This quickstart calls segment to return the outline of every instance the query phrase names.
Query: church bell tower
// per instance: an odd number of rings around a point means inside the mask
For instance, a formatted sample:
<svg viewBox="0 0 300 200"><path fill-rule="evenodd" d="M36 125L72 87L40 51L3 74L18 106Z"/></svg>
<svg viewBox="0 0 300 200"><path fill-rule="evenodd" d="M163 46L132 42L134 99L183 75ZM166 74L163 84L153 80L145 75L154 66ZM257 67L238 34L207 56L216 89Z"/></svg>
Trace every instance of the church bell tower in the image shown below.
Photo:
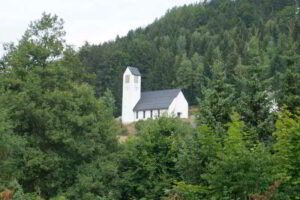
<svg viewBox="0 0 300 200"><path fill-rule="evenodd" d="M127 67L123 75L123 82L122 103L122 123L130 123L135 121L135 115L133 109L139 100L141 96L141 75L138 69L134 67Z"/></svg>

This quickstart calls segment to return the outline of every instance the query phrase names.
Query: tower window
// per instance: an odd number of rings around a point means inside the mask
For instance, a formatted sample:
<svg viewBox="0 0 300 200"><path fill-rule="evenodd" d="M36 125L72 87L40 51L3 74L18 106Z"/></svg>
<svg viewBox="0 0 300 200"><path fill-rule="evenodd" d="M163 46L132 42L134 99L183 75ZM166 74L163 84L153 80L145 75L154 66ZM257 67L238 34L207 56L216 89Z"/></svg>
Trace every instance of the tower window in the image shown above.
<svg viewBox="0 0 300 200"><path fill-rule="evenodd" d="M134 83L138 83L138 76L134 76Z"/></svg>
<svg viewBox="0 0 300 200"><path fill-rule="evenodd" d="M125 83L129 83L130 81L130 75L125 75Z"/></svg>

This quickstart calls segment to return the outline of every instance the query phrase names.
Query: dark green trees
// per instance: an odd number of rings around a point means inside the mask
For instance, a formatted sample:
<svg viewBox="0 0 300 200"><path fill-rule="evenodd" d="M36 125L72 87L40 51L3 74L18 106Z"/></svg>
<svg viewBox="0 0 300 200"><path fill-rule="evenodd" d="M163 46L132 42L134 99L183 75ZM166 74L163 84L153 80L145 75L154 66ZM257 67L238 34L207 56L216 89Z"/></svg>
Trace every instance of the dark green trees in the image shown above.
<svg viewBox="0 0 300 200"><path fill-rule="evenodd" d="M247 143L247 138L245 138L246 133L243 133L244 123L238 120L237 116L234 115L232 123L230 123L228 130L228 135L225 140L223 148L218 154L217 159L211 163L204 177L208 182L212 190L212 195L219 199L248 199L252 194L259 193L262 191L266 191L275 179L272 172L272 167L273 161L270 152L261 144L248 150Z"/></svg>
<svg viewBox="0 0 300 200"><path fill-rule="evenodd" d="M108 87L116 97L117 109L119 114L121 102L121 85L119 81L126 65L132 65L138 67L144 76L142 86L144 90L160 89L182 87L191 105L197 105L197 98L204 99L203 88L207 86L209 80L217 81L221 78L215 75L221 72L226 83L240 87L240 83L235 81L245 76L248 81L253 74L245 74L246 68L240 68L243 66L263 68L263 74L258 73L263 79L269 81L267 85L264 80L262 90L272 94L279 106L288 105L297 106L299 92L297 88L299 72L297 65L299 64L299 19L295 15L296 6L294 0L289 0L281 2L265 0L259 1L242 1L219 0L206 3L201 3L175 8L167 12L165 16L144 28L140 28L135 31L130 31L127 36L101 45L85 45L79 52L80 57L84 64L88 66L90 71L96 74L96 78L93 84L97 84L97 90L102 94ZM239 88L238 95L245 91Z"/></svg>
<svg viewBox="0 0 300 200"><path fill-rule="evenodd" d="M180 139L186 135L191 133L191 127L176 119L161 118L161 119L155 121L151 120L138 124L138 132L136 137L130 138L128 142L125 144L123 152L121 155L120 165L121 181L120 189L122 193L122 199L158 199L165 195L166 190L171 187L173 182L178 176L175 166L176 162L178 148L177 147L180 141Z"/></svg>
<svg viewBox="0 0 300 200"><path fill-rule="evenodd" d="M0 100L1 108L7 108L6 117L2 116L5 113L1 111L1 139L1 145L5 140L9 141L3 147L3 155L8 158L0 166L6 169L8 160L17 159L16 150L23 147L24 151L17 151L22 157L17 160L20 164L13 164L17 169L14 174L6 173L12 178L16 178L22 186L26 193L36 193L48 199L57 195L64 195L73 199L93 199L110 195L109 185L114 185L108 177L117 176L116 172L105 170L113 167L111 154L117 150L117 141L115 135L119 132L112 115L112 108L103 100L95 98L93 87L81 82L84 80L78 75L77 66L82 68L82 65L69 50L65 50L63 40L64 34L61 21L55 16L44 14L42 19L31 24L19 44L9 50L4 60L6 70L1 73L0 86L2 92ZM90 181L88 187L84 186L86 180ZM19 145L24 139L24 145ZM22 176L18 176L19 170ZM102 189L105 185L106 190Z"/></svg>
<svg viewBox="0 0 300 200"><path fill-rule="evenodd" d="M0 62L0 192L6 188L14 191L14 199L187 199L248 199L252 198L299 199L299 104L299 19L294 0L258 0L249 1L214 0L207 2L172 9L162 18L147 27L129 32L127 36L101 45L84 45L78 53L64 43L63 22L56 16L44 14L41 20L32 23L18 44L7 46L7 53ZM137 134L121 145L117 143L118 125L112 116L120 113L121 77L125 65L138 66L143 74L143 89L147 90L182 87L190 103L198 106L197 121L193 126L175 119L164 118L137 123ZM274 100L278 106L277 112L272 111Z"/></svg>

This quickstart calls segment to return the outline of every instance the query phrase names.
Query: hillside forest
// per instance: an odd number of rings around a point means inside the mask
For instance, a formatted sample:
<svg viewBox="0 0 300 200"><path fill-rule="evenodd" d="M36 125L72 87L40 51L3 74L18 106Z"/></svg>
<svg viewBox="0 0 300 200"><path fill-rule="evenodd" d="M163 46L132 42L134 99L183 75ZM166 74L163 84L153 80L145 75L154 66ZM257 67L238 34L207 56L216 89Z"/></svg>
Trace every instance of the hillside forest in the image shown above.
<svg viewBox="0 0 300 200"><path fill-rule="evenodd" d="M84 44L78 51L65 42L64 21L54 14L43 13L40 19L31 22L18 42L5 44L5 53L0 59L0 200L127 200L131 199L152 200L158 199L167 200L300 200L300 194L300 2L295 0L211 0L169 9L163 17L145 27L130 31L126 36L100 44ZM142 90L181 88L193 109L194 125L179 119L162 117L154 120L139 121L135 124L136 134L121 143L119 139L120 135L126 135L126 128L116 119L121 114L122 74L127 66L138 67L142 75Z"/></svg>

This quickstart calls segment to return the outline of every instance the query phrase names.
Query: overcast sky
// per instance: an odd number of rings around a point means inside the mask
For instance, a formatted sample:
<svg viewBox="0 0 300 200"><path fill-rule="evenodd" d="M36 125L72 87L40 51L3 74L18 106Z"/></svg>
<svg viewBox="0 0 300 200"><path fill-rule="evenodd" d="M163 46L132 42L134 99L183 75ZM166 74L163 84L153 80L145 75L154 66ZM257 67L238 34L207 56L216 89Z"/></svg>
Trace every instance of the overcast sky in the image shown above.
<svg viewBox="0 0 300 200"><path fill-rule="evenodd" d="M64 19L65 23L65 29L67 33L66 37L67 43L77 47L81 45L86 41L93 43L97 43L115 39L116 35L124 36L130 30L139 27L143 27L147 25L163 15L167 10L173 7L197 2L200 0L0 0L0 55L3 53L2 48L2 43L12 42L16 42L22 35L30 22L41 17L42 12L53 13Z"/></svg>

